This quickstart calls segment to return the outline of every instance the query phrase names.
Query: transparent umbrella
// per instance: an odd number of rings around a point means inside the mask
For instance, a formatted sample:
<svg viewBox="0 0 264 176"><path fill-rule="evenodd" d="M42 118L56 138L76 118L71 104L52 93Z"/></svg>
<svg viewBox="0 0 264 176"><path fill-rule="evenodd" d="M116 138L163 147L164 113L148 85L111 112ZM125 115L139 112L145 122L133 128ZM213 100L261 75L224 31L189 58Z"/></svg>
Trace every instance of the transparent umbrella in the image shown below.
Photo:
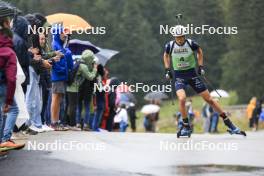
<svg viewBox="0 0 264 176"><path fill-rule="evenodd" d="M220 98L218 94L219 93L220 94L222 98L228 98L230 96L228 92L224 90L221 89L217 89L215 92L215 90L211 92L210 93L211 96L213 97Z"/></svg>
<svg viewBox="0 0 264 176"><path fill-rule="evenodd" d="M142 113L147 115L148 114L157 113L160 109L161 108L157 105L153 104L147 104L149 105L144 105L141 110Z"/></svg>
<svg viewBox="0 0 264 176"><path fill-rule="evenodd" d="M144 98L145 100L149 101L154 100L158 100L167 99L168 97L165 93L161 92L151 92L147 94L146 94Z"/></svg>

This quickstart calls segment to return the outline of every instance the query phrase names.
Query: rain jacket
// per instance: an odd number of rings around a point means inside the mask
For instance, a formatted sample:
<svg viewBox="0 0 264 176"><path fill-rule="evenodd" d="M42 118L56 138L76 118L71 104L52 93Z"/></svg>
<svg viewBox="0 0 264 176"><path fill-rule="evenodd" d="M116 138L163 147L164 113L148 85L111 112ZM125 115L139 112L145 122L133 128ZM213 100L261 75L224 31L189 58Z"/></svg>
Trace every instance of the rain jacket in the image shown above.
<svg viewBox="0 0 264 176"><path fill-rule="evenodd" d="M248 105L247 108L246 112L247 114L247 118L250 119L253 117L253 112L256 107L256 99L252 99Z"/></svg>
<svg viewBox="0 0 264 176"><path fill-rule="evenodd" d="M7 37L0 33L0 66L2 77L3 75L5 79L3 80L1 80L0 84L5 84L6 86L6 98L5 103L9 105L12 105L14 95L16 87L16 79L17 69L16 54L13 50L13 43L11 38Z"/></svg>
<svg viewBox="0 0 264 176"><path fill-rule="evenodd" d="M94 80L94 79L96 76L97 71L94 67L93 69L94 60L94 56L91 50L85 50L82 55L81 59L80 60L80 65L79 65L77 73L74 79L74 82L70 85L72 86L68 86L67 89L68 92L78 92L81 84L85 81L85 79L89 80L90 81Z"/></svg>
<svg viewBox="0 0 264 176"><path fill-rule="evenodd" d="M53 38L52 45L52 49L56 51L61 51L64 55L64 57L61 57L60 61L56 62L53 63L52 66L51 78L52 82L62 81L66 81L68 80L68 76L69 70L71 70L73 67L73 63L72 54L70 50L66 47L65 49L63 46L63 41L61 41L60 36L60 35L63 31L63 28L59 25L57 25L52 28L53 32Z"/></svg>

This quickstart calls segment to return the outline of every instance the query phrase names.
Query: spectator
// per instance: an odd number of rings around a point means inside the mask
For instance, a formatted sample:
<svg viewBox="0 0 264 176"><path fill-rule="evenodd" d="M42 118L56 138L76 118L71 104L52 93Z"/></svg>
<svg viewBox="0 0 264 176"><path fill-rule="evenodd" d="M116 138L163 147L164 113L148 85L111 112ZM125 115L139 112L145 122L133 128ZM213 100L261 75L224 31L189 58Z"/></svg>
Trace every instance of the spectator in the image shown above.
<svg viewBox="0 0 264 176"><path fill-rule="evenodd" d="M30 78L29 77L29 69L30 59L31 61L30 55L28 51L29 47L29 40L28 27L30 24L26 18L22 16L18 16L14 22L12 28L14 34L13 38L14 50L16 53L19 63L21 66L25 76L25 80L22 84L22 88L25 95L26 93ZM25 124L19 129L26 130L27 128L27 133L33 135L38 134L36 133L38 132L30 130ZM17 109L16 104L14 104L12 109ZM19 130L15 125L15 131L18 132L19 132Z"/></svg>
<svg viewBox="0 0 264 176"><path fill-rule="evenodd" d="M63 126L59 124L60 106L66 92L66 82L68 79L68 73L73 67L73 63L71 51L66 47L64 47L64 43L67 41L67 37L68 37L66 32L61 25L56 25L54 26L53 27L53 39L52 46L55 51L60 51L62 52L64 56L59 61L52 64L52 70L51 74L52 84L52 94L51 111L52 127L57 131L64 131L66 130Z"/></svg>
<svg viewBox="0 0 264 176"><path fill-rule="evenodd" d="M209 108L210 114L210 132L213 133L218 133L218 129L217 129L219 118L219 113L218 113L211 107ZM217 98L213 99L217 102L219 102L219 100Z"/></svg>
<svg viewBox="0 0 264 176"><path fill-rule="evenodd" d="M136 118L137 120L136 113L136 107L134 103L130 103L128 108L127 110L129 117L131 127L132 131L132 132L136 132Z"/></svg>
<svg viewBox="0 0 264 176"><path fill-rule="evenodd" d="M106 128L108 131L112 131L113 129L113 124L114 118L116 114L116 103L117 95L116 91L119 84L120 85L121 82L117 79L119 78L114 77L112 78L111 79L109 85L112 88L109 93L108 99L109 113L109 118L108 116L106 124Z"/></svg>
<svg viewBox="0 0 264 176"><path fill-rule="evenodd" d="M41 114L42 124L43 124L42 127L45 131L52 131L53 129L49 127L51 125L51 121L50 116L49 116L47 111L50 111L50 106L48 106L48 99L50 94L51 82L50 73L50 69L42 69L42 70L40 73L40 82L42 94L43 107L42 108ZM62 56L62 53L61 53L57 51L48 51L47 46L46 35L42 33L43 34L39 34L39 40L41 48L41 53L44 59L45 58L50 63L54 62L58 62Z"/></svg>
<svg viewBox="0 0 264 176"><path fill-rule="evenodd" d="M255 110L254 108L252 116L253 120L252 119L253 123L252 121L253 124L253 131L257 131L258 129L259 120L262 110L262 100L257 100Z"/></svg>
<svg viewBox="0 0 264 176"><path fill-rule="evenodd" d="M107 119L108 119L110 114L109 103L109 92L107 91L105 91L105 107L103 115L101 122L101 127L102 129L106 129ZM105 72L102 82L104 86L104 87L108 86L110 80L109 79L109 71L105 68L104 67L104 72Z"/></svg>
<svg viewBox="0 0 264 176"><path fill-rule="evenodd" d="M192 131L193 129L193 123L195 115L193 110L192 103L192 99L188 99L186 102L186 106L185 104L187 111L188 117L191 129Z"/></svg>
<svg viewBox="0 0 264 176"><path fill-rule="evenodd" d="M50 116L48 116L47 109L48 103L48 99L50 94L51 82L49 69L42 69L40 73L40 81L42 97L42 102L43 100L41 114L42 128L46 131L52 131L52 128L49 127L50 123ZM39 34L39 38L40 52L43 57L44 60L50 59L50 63L52 62L51 58L56 56L56 53L54 52L49 52L47 41L46 37L47 37L49 30L48 32L48 28L45 32L44 30L43 33ZM47 21L46 17L43 15L39 13L35 13L33 14L40 22L40 26L45 27L50 27L50 25Z"/></svg>
<svg viewBox="0 0 264 176"><path fill-rule="evenodd" d="M254 116L254 114L253 113L256 107L257 102L257 98L256 97L252 97L247 107L246 114L247 112L247 117L249 120L249 127L252 128L253 128L254 124L254 119L255 121Z"/></svg>
<svg viewBox="0 0 264 176"><path fill-rule="evenodd" d="M93 121L93 131L99 131L99 127L101 123L102 118L105 106L105 91L103 89L99 90L100 89L96 89L95 92L96 105L95 110L96 108ZM104 69L102 65L98 65L97 70L97 85L102 88L104 87L102 80L104 76Z"/></svg>
<svg viewBox="0 0 264 176"><path fill-rule="evenodd" d="M150 114L147 114L144 118L144 123L145 131L148 132L156 132L156 125L158 117L158 113L154 113Z"/></svg>
<svg viewBox="0 0 264 176"><path fill-rule="evenodd" d="M126 132L126 130L128 126L128 116L126 108L126 105L125 104L121 104L119 108L118 107L117 112L114 118L114 127L115 131Z"/></svg>
<svg viewBox="0 0 264 176"><path fill-rule="evenodd" d="M30 78L28 88L27 86L26 99L26 103L30 118L28 124L29 124L29 128L33 131L40 132L40 133L45 131L46 130L42 128L41 113L43 100L42 102L42 97L40 81L40 74L43 70L44 69L48 69L52 67L48 61L49 60L44 60L42 56L41 49L39 41L39 35L38 33L36 34L32 34L31 42L32 45L29 50L30 58L29 74ZM26 17L30 23L31 26L36 28L41 27L40 25L40 21L32 15L28 14Z"/></svg>
<svg viewBox="0 0 264 176"><path fill-rule="evenodd" d="M16 86L16 74L17 70L16 59L16 55L13 49L13 44L12 39L13 35L11 29L10 31L10 26L11 16L14 16L16 10L8 4L4 2L0 1L0 5L1 9L0 14L0 106L2 110L0 112L0 155L4 151L3 149L8 150L14 148L20 148L24 147L24 144L20 145L16 144L8 138L7 141L2 141L3 133L5 126L5 114L9 112L14 102L13 100Z"/></svg>
<svg viewBox="0 0 264 176"><path fill-rule="evenodd" d="M81 60L80 61L76 61L75 66L77 70L76 69L76 74L74 75L74 79L72 84L67 87L67 94L69 105L68 103L68 107L67 118L68 116L67 123L70 125L71 129L76 130L80 129L80 125L76 126L77 128L73 128L76 124L76 120L75 122L76 116L76 111L78 103L79 94L78 92L80 87L85 81L85 80L89 81L93 81L96 76L97 70L97 66L94 61L94 56L93 52L89 50L85 50L82 54ZM89 89L86 89L86 96L87 100L88 104L87 106L90 106L91 99L92 95L92 93ZM84 129L85 131L88 127L89 121L89 118L85 120ZM82 94L82 96L85 96L85 95ZM91 112L86 112L89 113ZM79 121L78 124L80 123Z"/></svg>
<svg viewBox="0 0 264 176"><path fill-rule="evenodd" d="M207 103L205 103L202 109L202 116L204 119L204 123L203 128L205 133L209 133L210 131L210 124L211 126L210 121L211 121L210 116L210 112L209 108L210 110L210 105Z"/></svg>
<svg viewBox="0 0 264 176"><path fill-rule="evenodd" d="M18 60L22 68L26 78L22 86L24 93L25 94L26 94L27 86L29 83L29 68L30 56L28 52L29 44L28 26L30 25L26 18L22 16L18 16L15 22L13 25L12 29L14 33L13 40L14 45L14 49L16 53Z"/></svg>

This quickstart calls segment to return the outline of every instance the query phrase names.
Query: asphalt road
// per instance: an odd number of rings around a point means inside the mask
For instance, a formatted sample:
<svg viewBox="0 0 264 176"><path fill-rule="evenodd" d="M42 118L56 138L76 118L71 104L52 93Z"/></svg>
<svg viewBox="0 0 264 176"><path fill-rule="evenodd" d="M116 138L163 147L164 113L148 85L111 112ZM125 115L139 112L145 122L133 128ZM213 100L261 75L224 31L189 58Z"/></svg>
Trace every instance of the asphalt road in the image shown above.
<svg viewBox="0 0 264 176"><path fill-rule="evenodd" d="M102 132L98 133L90 132L72 132L49 132L30 137L25 148L19 151L11 151L6 158L0 159L0 176L11 176L22 175L31 176L74 175L79 176L86 175L115 175L126 176L135 175L150 176L159 175L163 176L176 175L231 176L264 175L264 132L249 132L247 137L224 134L219 135L205 134L195 134L190 138L185 138L177 139L175 134L141 133L114 133Z"/></svg>

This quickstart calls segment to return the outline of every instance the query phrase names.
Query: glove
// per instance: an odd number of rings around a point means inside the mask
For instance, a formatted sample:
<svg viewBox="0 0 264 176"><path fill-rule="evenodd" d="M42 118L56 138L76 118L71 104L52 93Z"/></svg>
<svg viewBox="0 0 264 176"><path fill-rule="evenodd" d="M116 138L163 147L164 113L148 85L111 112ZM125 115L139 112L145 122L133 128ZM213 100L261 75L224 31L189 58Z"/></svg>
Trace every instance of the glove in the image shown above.
<svg viewBox="0 0 264 176"><path fill-rule="evenodd" d="M166 67L165 72L166 79L172 79L173 77L171 70L168 68L167 69Z"/></svg>
<svg viewBox="0 0 264 176"><path fill-rule="evenodd" d="M203 66L201 64L198 68L198 74L201 76L205 75L205 71Z"/></svg>

